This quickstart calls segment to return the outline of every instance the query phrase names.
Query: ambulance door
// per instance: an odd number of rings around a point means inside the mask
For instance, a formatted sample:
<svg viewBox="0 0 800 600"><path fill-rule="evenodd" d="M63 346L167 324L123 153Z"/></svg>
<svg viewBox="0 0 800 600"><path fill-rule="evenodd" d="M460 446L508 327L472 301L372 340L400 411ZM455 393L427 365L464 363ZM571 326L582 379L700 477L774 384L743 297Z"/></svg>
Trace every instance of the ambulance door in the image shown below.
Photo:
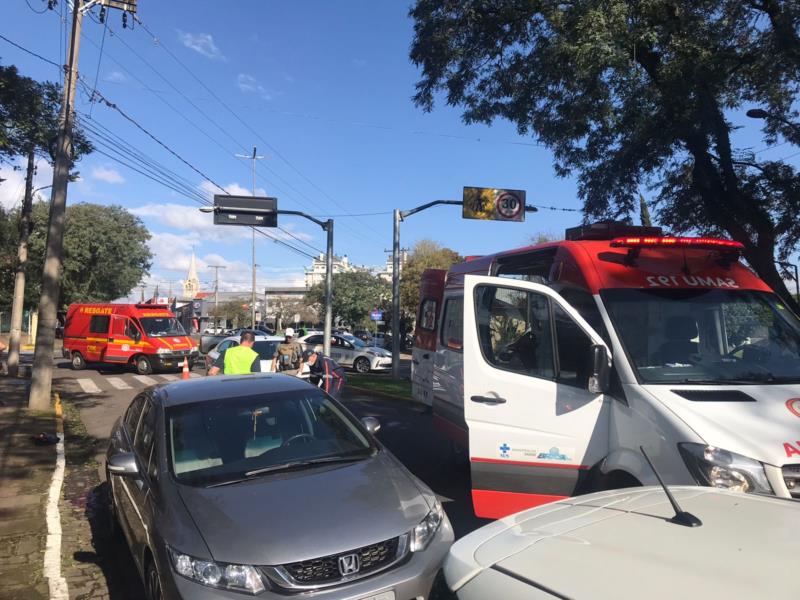
<svg viewBox="0 0 800 600"><path fill-rule="evenodd" d="M136 342L132 337L131 332L135 330L135 327L127 316L115 314L111 316L108 344L105 355L105 361L110 362L126 363L133 354Z"/></svg>
<svg viewBox="0 0 800 600"><path fill-rule="evenodd" d="M477 516L496 518L575 494L585 485L590 467L606 456L608 447L608 406L602 392L606 387L611 364L610 351L602 339L558 293L541 284L490 277L466 275L464 289L464 405L469 437L473 505Z"/></svg>

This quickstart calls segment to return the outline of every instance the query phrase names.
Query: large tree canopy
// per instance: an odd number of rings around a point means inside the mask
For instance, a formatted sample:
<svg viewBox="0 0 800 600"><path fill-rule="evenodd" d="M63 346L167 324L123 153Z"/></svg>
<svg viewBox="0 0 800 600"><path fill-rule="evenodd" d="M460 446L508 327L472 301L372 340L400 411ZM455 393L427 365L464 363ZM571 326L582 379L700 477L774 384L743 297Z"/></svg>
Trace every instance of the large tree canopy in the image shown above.
<svg viewBox="0 0 800 600"><path fill-rule="evenodd" d="M152 254L147 244L150 234L139 218L118 206L107 206L82 203L67 207L64 238L64 258L62 270L60 306L64 307L74 302L108 302L128 295L141 280L151 266ZM30 236L25 298L25 308L33 308L40 297L40 275L43 263L48 219L48 203L41 202L33 205L33 228ZM4 232L13 233L12 243L0 243L0 275L0 306L10 306L13 289L13 270L4 269L4 265L15 264L18 233L15 224L18 211L7 215L0 207L0 236Z"/></svg>
<svg viewBox="0 0 800 600"><path fill-rule="evenodd" d="M335 273L332 277L332 288L333 294L332 307L334 319L339 320L348 325L353 327L369 324L369 314L371 310L385 308L391 295L391 287L387 282L368 272L362 271ZM315 284L307 293L306 298L308 303L320 307L319 314L324 314L324 283Z"/></svg>
<svg viewBox="0 0 800 600"><path fill-rule="evenodd" d="M498 117L514 122L521 134L531 134L553 151L557 176L577 175L586 217L626 217L635 210L641 187L657 189L658 220L677 232L724 233L745 244L745 258L760 276L789 301L789 295L773 261L786 258L800 241L800 177L791 165L760 159L751 148L735 147L733 133L738 125L758 126L743 116L742 109L758 106L771 115L762 122L766 145L782 138L798 144L797 101L800 76L800 3L793 0L447 0L418 0L411 12L416 27L410 58L423 69L414 101L428 111L442 92L448 104L463 107L464 121L490 123Z"/></svg>

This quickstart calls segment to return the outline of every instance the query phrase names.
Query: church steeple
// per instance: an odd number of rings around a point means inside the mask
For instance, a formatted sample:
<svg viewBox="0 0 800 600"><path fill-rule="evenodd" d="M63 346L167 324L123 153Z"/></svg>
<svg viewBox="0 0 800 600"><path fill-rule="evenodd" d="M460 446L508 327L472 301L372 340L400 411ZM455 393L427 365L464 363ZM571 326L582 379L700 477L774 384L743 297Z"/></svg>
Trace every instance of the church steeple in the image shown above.
<svg viewBox="0 0 800 600"><path fill-rule="evenodd" d="M197 295L199 291L199 279L197 273L197 268L195 255L193 251L191 256L187 279L182 282L183 286L184 299L189 300L194 299Z"/></svg>

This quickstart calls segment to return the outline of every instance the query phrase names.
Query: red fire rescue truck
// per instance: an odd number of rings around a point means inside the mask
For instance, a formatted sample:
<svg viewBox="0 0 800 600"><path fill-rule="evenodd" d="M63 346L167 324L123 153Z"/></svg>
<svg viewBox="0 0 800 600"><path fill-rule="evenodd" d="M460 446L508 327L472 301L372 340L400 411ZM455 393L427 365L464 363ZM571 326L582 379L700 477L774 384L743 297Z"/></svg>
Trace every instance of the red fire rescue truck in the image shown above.
<svg viewBox="0 0 800 600"><path fill-rule="evenodd" d="M64 330L63 355L71 360L73 369L82 369L89 363L133 364L139 374L145 375L157 370L181 369L184 358L188 359L190 367L199 356L198 349L175 316L166 305L146 304L73 304L68 308Z"/></svg>

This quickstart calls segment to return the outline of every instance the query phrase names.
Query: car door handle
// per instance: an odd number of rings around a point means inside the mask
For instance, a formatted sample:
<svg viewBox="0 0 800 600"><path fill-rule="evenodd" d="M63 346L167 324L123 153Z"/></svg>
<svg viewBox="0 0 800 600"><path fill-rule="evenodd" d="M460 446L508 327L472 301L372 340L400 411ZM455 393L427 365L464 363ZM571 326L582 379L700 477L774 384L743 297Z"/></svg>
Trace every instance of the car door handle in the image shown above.
<svg viewBox="0 0 800 600"><path fill-rule="evenodd" d="M499 397L492 397L476 395L470 398L473 402L493 405L506 403L506 399Z"/></svg>

